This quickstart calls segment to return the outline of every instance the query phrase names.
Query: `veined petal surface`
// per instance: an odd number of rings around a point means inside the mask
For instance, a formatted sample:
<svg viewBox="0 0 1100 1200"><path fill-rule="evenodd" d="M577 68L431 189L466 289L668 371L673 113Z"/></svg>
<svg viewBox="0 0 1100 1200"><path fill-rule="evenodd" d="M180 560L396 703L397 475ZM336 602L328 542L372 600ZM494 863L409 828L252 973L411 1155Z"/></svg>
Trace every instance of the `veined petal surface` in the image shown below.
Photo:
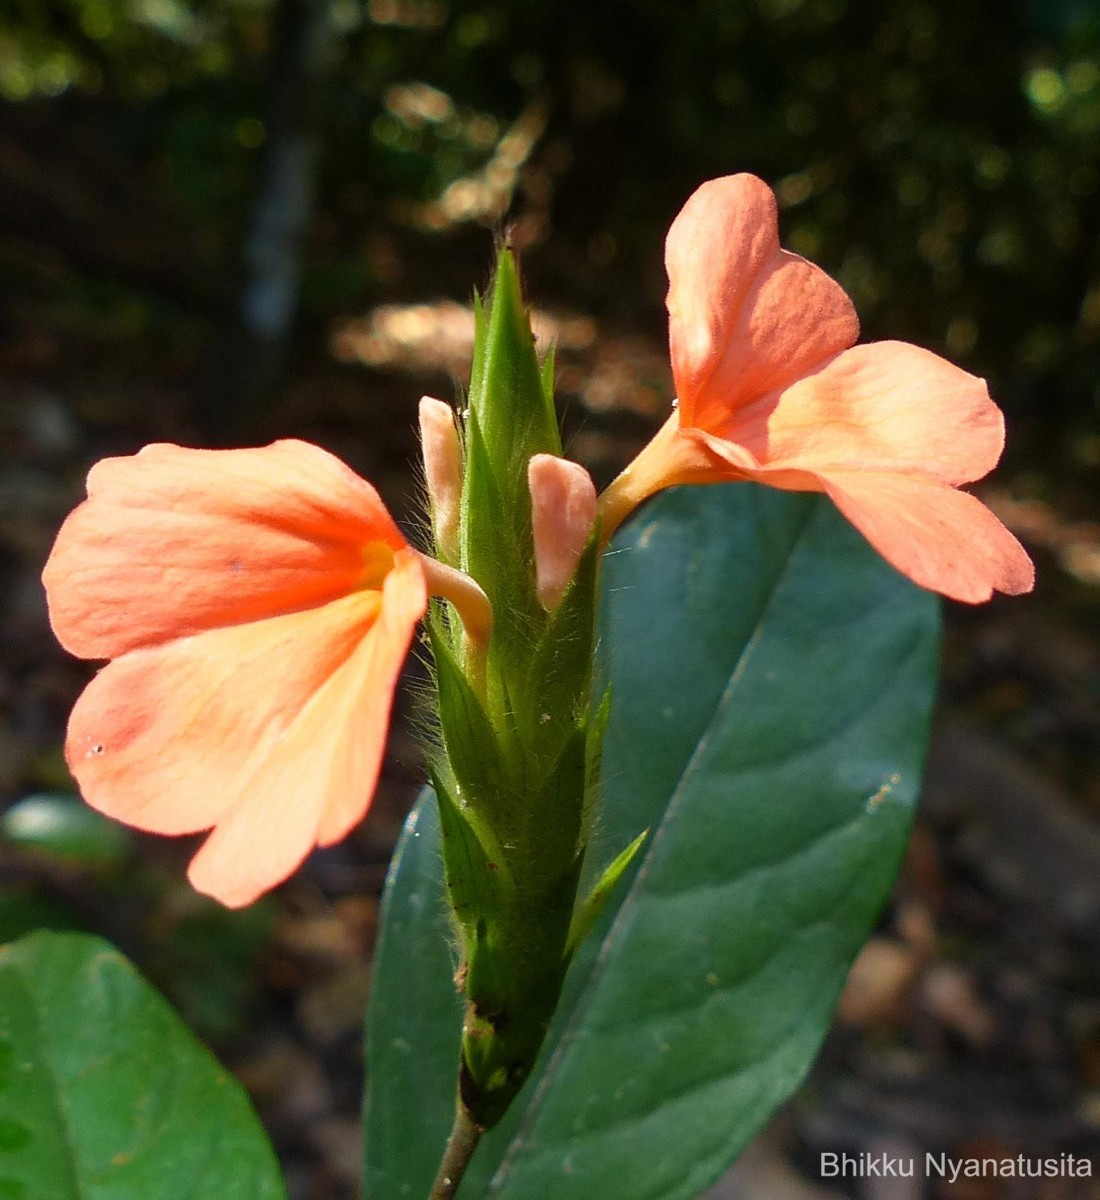
<svg viewBox="0 0 1100 1200"><path fill-rule="evenodd" d="M88 474L88 498L64 522L43 574L54 632L68 651L84 658L112 658L134 649L227 626L300 611L346 595L364 584L374 564L364 561L364 547L381 544L396 552L407 544L372 487L331 454L307 443L286 439L261 448L213 451L162 444L148 446L134 456L102 460Z"/></svg>
<svg viewBox="0 0 1100 1200"><path fill-rule="evenodd" d="M763 180L744 174L709 181L691 196L672 225L666 243L671 359L683 423L716 432L739 408L765 394L780 390L856 340L860 326L853 305L840 286L816 266L780 248L776 199Z"/></svg>
<svg viewBox="0 0 1100 1200"><path fill-rule="evenodd" d="M730 414L721 435L751 453L760 464L819 470L919 471L946 484L956 485L982 478L996 465L1004 446L1004 423L1001 413L989 397L985 382L930 352L910 344L888 341L852 347L784 390Z"/></svg>

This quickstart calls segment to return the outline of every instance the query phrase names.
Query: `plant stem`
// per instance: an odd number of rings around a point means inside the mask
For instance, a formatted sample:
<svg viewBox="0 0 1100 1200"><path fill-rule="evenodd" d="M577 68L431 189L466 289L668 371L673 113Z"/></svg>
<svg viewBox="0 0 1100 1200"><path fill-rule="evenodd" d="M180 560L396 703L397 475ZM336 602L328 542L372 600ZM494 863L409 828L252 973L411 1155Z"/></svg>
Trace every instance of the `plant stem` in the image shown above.
<svg viewBox="0 0 1100 1200"><path fill-rule="evenodd" d="M471 1118L462 1101L458 1099L454 1123L435 1182L427 1200L451 1200L456 1194L480 1139L482 1131Z"/></svg>

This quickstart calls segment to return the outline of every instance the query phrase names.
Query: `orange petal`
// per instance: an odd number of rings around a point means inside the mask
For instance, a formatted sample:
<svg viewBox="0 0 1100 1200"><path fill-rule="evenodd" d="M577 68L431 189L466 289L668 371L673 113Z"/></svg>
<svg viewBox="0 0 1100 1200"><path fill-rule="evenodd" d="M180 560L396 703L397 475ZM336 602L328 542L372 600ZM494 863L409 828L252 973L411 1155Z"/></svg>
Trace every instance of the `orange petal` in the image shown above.
<svg viewBox="0 0 1100 1200"><path fill-rule="evenodd" d="M924 476L870 472L837 472L820 476L820 485L840 510L890 564L919 585L960 601L975 603L987 601L994 590L1010 594L1026 593L1034 587L1034 567L1020 543L976 497ZM767 483L767 472L760 476Z"/></svg>
<svg viewBox="0 0 1100 1200"><path fill-rule="evenodd" d="M758 178L743 174L710 181L693 193L675 220L667 237L665 260L669 278L670 350L683 424L715 432L741 407L769 392L780 390L856 340L859 326L854 308L842 289L819 268L779 248L777 206L771 190Z"/></svg>
<svg viewBox="0 0 1100 1200"><path fill-rule="evenodd" d="M406 544L373 488L332 455L307 443L287 440L261 448L214 451L153 444L132 457L102 460L88 475L88 498L64 522L43 573L54 631L68 651L86 658L111 658L130 650L218 627L297 611L344 596L367 580L362 547L381 541L396 551Z"/></svg>
<svg viewBox="0 0 1100 1200"><path fill-rule="evenodd" d="M751 456L742 446L697 430L685 430L675 439L666 439L665 453L651 463L652 482L645 495L676 482L752 481L785 490L826 492L845 516L890 564L920 585L958 600L974 603L988 600L993 590L1020 595L1034 586L1034 567L1020 543L980 501L925 473L835 468L814 469L800 462L754 465ZM669 471L659 475L666 463L679 467L679 475ZM620 478L632 479L633 463ZM620 521L628 510L624 503L617 514ZM694 452L682 447L693 442Z"/></svg>
<svg viewBox="0 0 1100 1200"><path fill-rule="evenodd" d="M721 434L763 464L825 472L836 469L924 473L947 484L969 483L987 474L997 463L1004 445L1003 415L989 397L986 383L926 350L901 342L879 342L847 349L816 372L732 415Z"/></svg>
<svg viewBox="0 0 1100 1200"><path fill-rule="evenodd" d="M231 907L246 904L290 874L316 844L337 841L362 817L370 803L381 762L392 698L400 666L426 602L423 574L414 552L400 550L381 591L362 590L320 607L202 633L123 655L97 675L80 699L71 717L65 755L87 801L100 811L142 829L175 834L216 827L191 866L193 885Z"/></svg>

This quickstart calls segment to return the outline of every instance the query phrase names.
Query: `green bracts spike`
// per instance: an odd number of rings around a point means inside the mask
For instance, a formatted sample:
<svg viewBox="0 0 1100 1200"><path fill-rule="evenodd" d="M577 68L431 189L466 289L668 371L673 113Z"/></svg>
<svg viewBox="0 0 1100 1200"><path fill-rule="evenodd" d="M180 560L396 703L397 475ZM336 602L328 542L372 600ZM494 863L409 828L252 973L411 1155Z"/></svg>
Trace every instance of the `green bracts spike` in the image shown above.
<svg viewBox="0 0 1100 1200"><path fill-rule="evenodd" d="M527 465L534 454L562 454L554 406L552 358L539 365L512 253L501 250L490 300L475 305L475 348L465 432L466 453L460 536L462 568L478 582L493 604L495 625L481 673L468 675L468 648L460 627L439 609L428 623L438 685L442 753L434 768L447 880L463 957L458 976L466 995L460 1082L461 1101L479 1126L488 1128L500 1119L533 1067L559 996L571 952L570 935L588 832L593 766L598 762L606 705L592 722L589 716L598 553L594 537L581 559L573 581L553 614L543 611L536 592Z"/></svg>
<svg viewBox="0 0 1100 1200"><path fill-rule="evenodd" d="M482 328L475 340L475 352L482 352L472 367L469 407L478 419L493 468L505 468L525 493L526 489L526 462L533 453L561 454L561 440L553 402L552 379L545 379L538 362L529 319L523 304L517 265L511 250L503 249L498 258L488 312L482 315Z"/></svg>

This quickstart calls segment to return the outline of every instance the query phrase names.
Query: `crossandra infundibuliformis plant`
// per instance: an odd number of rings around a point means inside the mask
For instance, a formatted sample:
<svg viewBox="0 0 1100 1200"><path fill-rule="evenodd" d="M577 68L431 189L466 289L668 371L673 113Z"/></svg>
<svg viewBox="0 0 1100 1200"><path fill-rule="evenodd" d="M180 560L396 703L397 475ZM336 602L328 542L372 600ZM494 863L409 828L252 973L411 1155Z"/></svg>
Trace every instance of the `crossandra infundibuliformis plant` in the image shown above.
<svg viewBox="0 0 1100 1200"><path fill-rule="evenodd" d="M434 662L439 737L430 757L430 789L414 813L388 882L369 1028L365 1176L368 1197L480 1195L527 1200L633 1196L630 1163L645 1159L645 1197L690 1197L706 1186L805 1074L845 973L887 893L900 855L920 774L935 674L937 612L931 591L971 603L1031 589L1032 565L1014 537L962 485L986 475L1001 455L1004 424L982 381L914 345L856 344L858 322L846 294L818 268L780 248L774 197L761 181L744 174L703 184L674 221L667 240L671 358L678 400L663 428L602 495L563 453L553 399L553 357L538 361L512 253L501 250L490 297L476 306L476 341L466 408L424 398L420 414L433 546L413 549L370 486L327 452L297 440L226 452L158 445L93 467L85 500L64 523L44 574L55 633L74 655L110 661L86 688L71 717L66 756L88 804L138 828L166 834L210 832L188 871L194 887L233 907L248 904L291 874L314 847L339 841L365 816L378 777L396 678L421 621ZM37 980L103 948L33 939L0 957L0 973L34 1011ZM94 1137L104 1177L170 1152L115 1107L117 1123ZM6 1169L14 1186L44 1170L33 1142ZM258 1151L254 1189L241 1195L278 1195L269 1157ZM45 1091L89 1087L87 1073L43 1072ZM0 1031L20 1062L36 1056L13 1017ZM263 1140L236 1098L229 1121L244 1144ZM175 1196L169 1176L151 1169L149 1197ZM226 1177L211 1175L210 1194L233 1195Z"/></svg>

